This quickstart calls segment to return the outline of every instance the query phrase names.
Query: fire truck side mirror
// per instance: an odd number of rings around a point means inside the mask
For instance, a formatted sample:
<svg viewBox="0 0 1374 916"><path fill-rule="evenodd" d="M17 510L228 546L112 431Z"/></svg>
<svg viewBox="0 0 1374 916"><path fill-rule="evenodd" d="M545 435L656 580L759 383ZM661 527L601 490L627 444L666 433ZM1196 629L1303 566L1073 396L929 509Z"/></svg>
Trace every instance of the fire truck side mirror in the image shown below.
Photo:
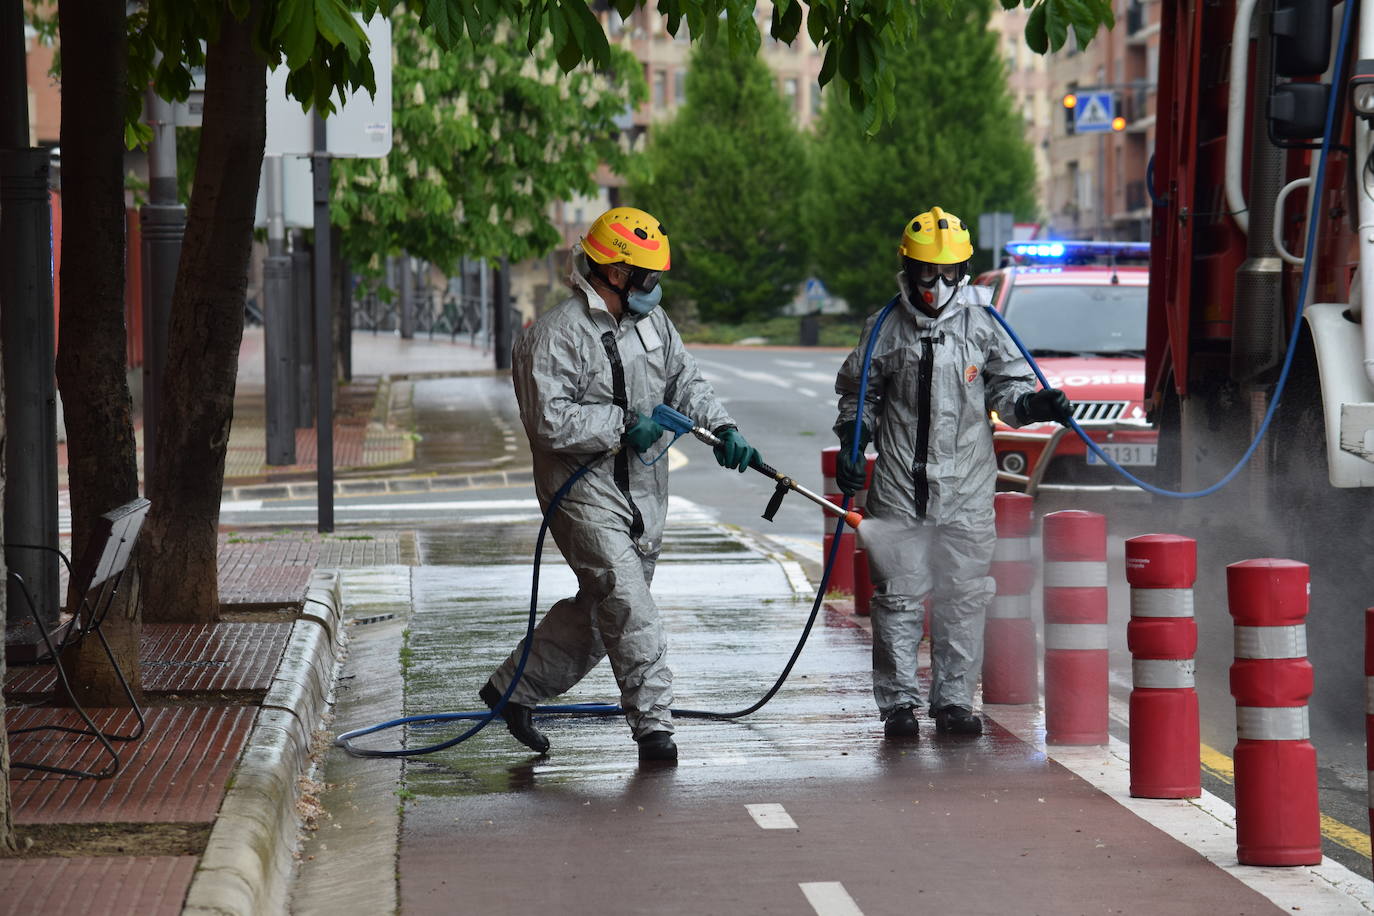
<svg viewBox="0 0 1374 916"><path fill-rule="evenodd" d="M1273 137L1286 141L1316 139L1323 135L1329 87L1323 83L1294 82L1276 86L1270 96L1268 116Z"/></svg>
<svg viewBox="0 0 1374 916"><path fill-rule="evenodd" d="M1330 64L1332 24L1332 6L1329 0L1277 0L1272 16L1271 29L1274 41L1275 59L1275 74L1280 77L1309 77L1322 75Z"/></svg>

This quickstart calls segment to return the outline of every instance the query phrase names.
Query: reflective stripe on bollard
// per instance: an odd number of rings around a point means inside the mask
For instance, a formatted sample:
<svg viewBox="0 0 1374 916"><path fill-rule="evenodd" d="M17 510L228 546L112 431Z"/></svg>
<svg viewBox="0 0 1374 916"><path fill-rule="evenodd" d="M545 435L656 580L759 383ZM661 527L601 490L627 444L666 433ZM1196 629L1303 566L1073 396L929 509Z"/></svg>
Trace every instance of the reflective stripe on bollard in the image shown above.
<svg viewBox="0 0 1374 916"><path fill-rule="evenodd" d="M1067 510L1046 515L1043 526L1045 651L1044 657L1046 744L1085 745L1108 743L1108 608L1105 516L1090 512Z"/></svg>
<svg viewBox="0 0 1374 916"><path fill-rule="evenodd" d="M1031 533L1034 528L1034 499L1024 493L999 493L992 499L997 521L997 542L992 551L992 567L987 571L997 585L983 628L983 703L1034 703L1040 696L1035 657L1035 622L1031 617L1031 589L1035 587L1035 565L1031 558Z"/></svg>
<svg viewBox="0 0 1374 916"><path fill-rule="evenodd" d="M1190 538L1165 534L1150 534L1125 541L1126 578L1131 586L1131 617L1126 636L1132 656L1132 691L1129 702L1130 796L1150 798L1193 798L1201 796L1200 732L1198 699L1195 687L1195 656L1198 642L1192 587L1196 579L1196 542Z"/></svg>
<svg viewBox="0 0 1374 916"><path fill-rule="evenodd" d="M1230 669L1231 692L1237 703L1237 745L1234 751L1237 849L1240 864L1271 866L1316 865L1322 860L1315 749L1309 740L1307 701L1312 693L1313 670L1306 657L1305 619L1308 611L1309 573L1307 565L1287 559L1255 559L1227 566L1228 605L1235 622L1235 660Z"/></svg>

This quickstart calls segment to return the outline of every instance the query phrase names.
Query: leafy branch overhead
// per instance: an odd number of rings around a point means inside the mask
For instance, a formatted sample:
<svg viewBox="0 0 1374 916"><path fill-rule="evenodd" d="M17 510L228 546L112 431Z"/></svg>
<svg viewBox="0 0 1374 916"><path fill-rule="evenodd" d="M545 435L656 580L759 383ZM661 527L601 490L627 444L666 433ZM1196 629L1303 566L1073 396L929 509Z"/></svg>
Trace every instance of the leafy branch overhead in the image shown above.
<svg viewBox="0 0 1374 916"><path fill-rule="evenodd" d="M1060 50L1066 42L1069 30L1073 30L1079 48L1087 46L1100 27L1112 28L1115 22L1111 0L1000 0L1003 8L1009 10L1020 6L1031 10L1025 29L1027 45L1038 54Z"/></svg>
<svg viewBox="0 0 1374 916"><path fill-rule="evenodd" d="M375 89L365 37L353 15L391 14L401 7L418 16L419 25L443 51L453 50L466 38L476 47L490 42L497 27L511 27L531 52L549 40L558 65L567 73L582 65L604 70L612 67L612 47L589 0L284 0L149 0L134 7L129 17L130 86L141 87L153 82L163 97L184 100L191 87L192 69L204 65L203 41L215 41L225 11L242 20L257 11L256 46L269 62L290 67L287 91L304 105L332 111L331 96L336 90ZM847 87L850 104L862 113L870 130L891 120L895 113L895 83L889 61L921 42L917 11L953 14L962 0L776 0L768 25L769 36L790 45L803 31L824 53L818 80L823 87L836 79ZM753 53L762 42L753 0L657 0L655 7L674 37L684 27L693 39L723 36L733 52ZM1086 45L1100 28L1114 25L1111 0L999 0L1006 9L1021 6L1031 11L1026 26L1026 43L1039 54L1062 47L1071 28L1080 47ZM138 123L142 89L129 93L128 123L138 139L146 139L146 128ZM647 0L610 0L610 7L623 18L650 4Z"/></svg>

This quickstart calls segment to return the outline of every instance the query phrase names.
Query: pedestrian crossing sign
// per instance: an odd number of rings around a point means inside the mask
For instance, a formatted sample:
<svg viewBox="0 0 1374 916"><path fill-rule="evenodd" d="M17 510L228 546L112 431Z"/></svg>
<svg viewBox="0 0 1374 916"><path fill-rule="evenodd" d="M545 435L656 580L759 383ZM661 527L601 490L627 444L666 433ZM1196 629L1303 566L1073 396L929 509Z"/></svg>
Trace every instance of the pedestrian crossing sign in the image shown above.
<svg viewBox="0 0 1374 916"><path fill-rule="evenodd" d="M1109 92L1098 92L1081 94L1074 108L1074 129L1076 133L1101 132L1109 132L1113 130L1112 123L1115 116L1113 95Z"/></svg>

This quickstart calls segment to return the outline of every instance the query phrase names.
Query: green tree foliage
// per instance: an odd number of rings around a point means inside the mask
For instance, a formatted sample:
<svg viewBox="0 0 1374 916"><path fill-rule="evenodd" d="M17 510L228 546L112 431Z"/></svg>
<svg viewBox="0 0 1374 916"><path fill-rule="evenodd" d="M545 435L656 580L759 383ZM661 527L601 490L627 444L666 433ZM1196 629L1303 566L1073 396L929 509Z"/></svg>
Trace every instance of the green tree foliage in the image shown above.
<svg viewBox="0 0 1374 916"><path fill-rule="evenodd" d="M449 271L461 256L522 259L544 254L561 241L549 218L550 204L578 193L593 193L598 164L619 168L623 159L614 119L645 97L642 73L631 54L619 48L611 49L612 70L594 71L584 64L565 74L559 68L551 41L539 44L532 55L508 27L496 29L492 40L478 45L464 40L443 54L422 29L415 14L398 10L393 15L393 148L387 158L338 161L334 166L333 219L342 228L343 254L360 267L404 250Z"/></svg>
<svg viewBox="0 0 1374 916"><path fill-rule="evenodd" d="M665 223L673 243L672 266L665 289L670 303L694 302L702 319L735 322L768 316L792 298L806 271L806 235L802 228L801 188L806 186L808 172L804 142L767 66L754 55L732 54L723 41L705 41L695 49L687 78L685 105L672 121L655 128L629 189L628 202L651 212Z"/></svg>
<svg viewBox="0 0 1374 916"><path fill-rule="evenodd" d="M814 143L815 173L808 198L817 272L834 293L846 299L855 311L865 314L892 295L899 263L897 251L903 224L936 204L966 220L975 233L979 214L990 211L1011 212L1022 219L1035 215L1033 155L1008 93L996 35L987 28L992 0L967 0L948 15L934 8L919 13L920 36L908 53L889 60L899 88L895 118L872 136L867 136L863 118L831 96L825 104Z"/></svg>

